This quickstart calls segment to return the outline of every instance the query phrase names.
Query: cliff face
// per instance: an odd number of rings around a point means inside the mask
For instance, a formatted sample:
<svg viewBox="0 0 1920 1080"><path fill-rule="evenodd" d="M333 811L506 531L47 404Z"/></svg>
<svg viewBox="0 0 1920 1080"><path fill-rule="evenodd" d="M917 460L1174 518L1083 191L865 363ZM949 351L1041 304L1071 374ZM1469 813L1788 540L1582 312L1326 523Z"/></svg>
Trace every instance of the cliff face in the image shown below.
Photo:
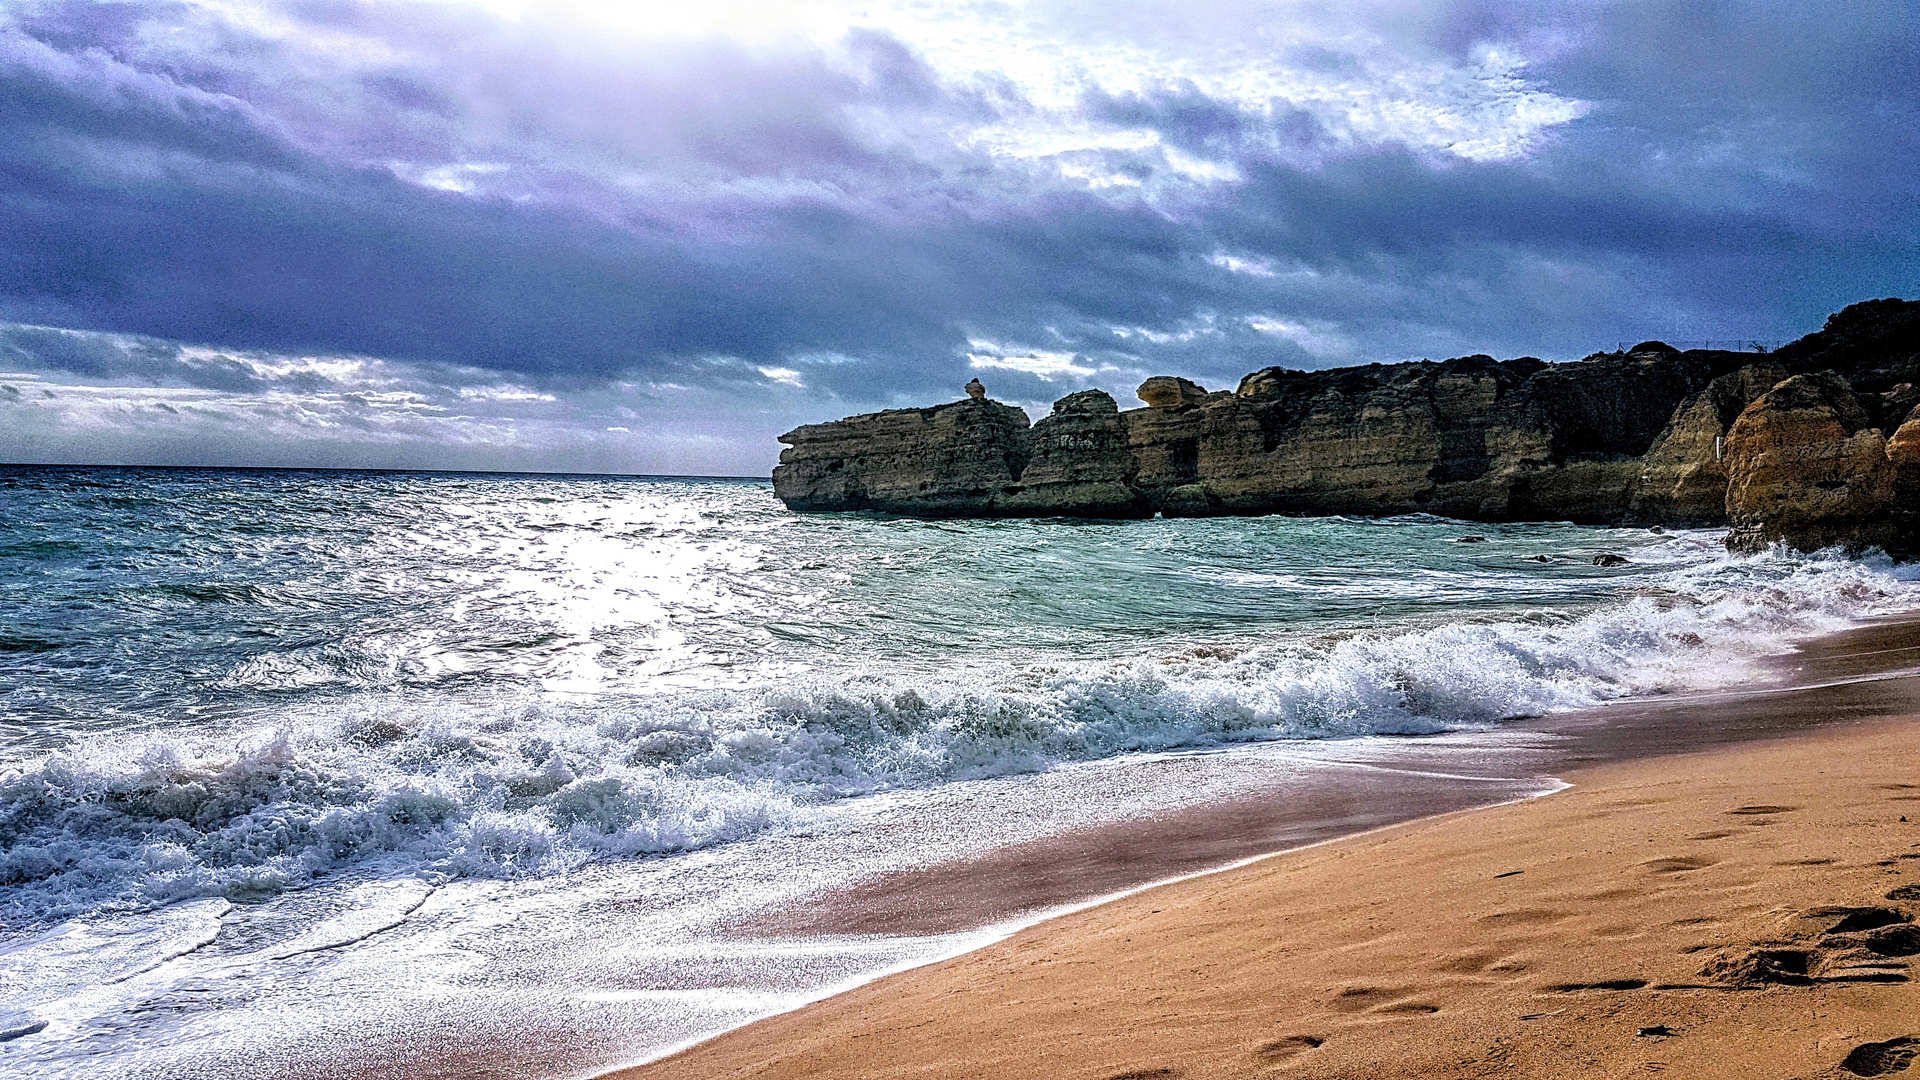
<svg viewBox="0 0 1920 1080"><path fill-rule="evenodd" d="M776 494L793 510L873 510L931 516L961 516L993 512L994 499L1019 480L1030 458L1029 419L1023 410L978 397L930 408L892 410L799 428L781 437L793 446L784 452L775 476Z"/></svg>
<svg viewBox="0 0 1920 1080"><path fill-rule="evenodd" d="M1724 440L1742 410L1790 374L1781 363L1761 362L1711 380L1704 390L1683 400L1653 445L1643 455L1628 514L1630 519L1689 526L1710 526L1726 521L1726 496L1729 480L1724 461Z"/></svg>
<svg viewBox="0 0 1920 1080"><path fill-rule="evenodd" d="M1810 550L1835 544L1888 546L1898 539L1889 513L1895 472L1882 431L1871 427L1847 380L1829 371L1813 375L1797 375L1778 383L1741 412L1727 435L1725 465L1730 481L1725 497L1731 528L1727 544L1737 549L1756 550L1777 539Z"/></svg>
<svg viewBox="0 0 1920 1080"><path fill-rule="evenodd" d="M1720 351L1679 352L1656 342L1567 364L1485 357L1304 372L1272 367L1247 375L1235 391L1209 391L1187 380L1156 376L1137 390L1147 407L1124 412L1101 390L1071 394L1030 428L1024 412L981 398L920 410L892 410L794 430L774 475L776 494L797 510L867 509L926 516L1051 515L1119 517L1286 513L1371 515L1425 512L1472 519L1702 525L1732 522L1739 542L1905 543L1898 502L1919 492L1920 420L1891 440L1886 437L1920 402L1920 303L1884 299L1855 305L1829 319L1826 328L1768 356ZM1846 495L1791 496L1806 487Z"/></svg>
<svg viewBox="0 0 1920 1080"><path fill-rule="evenodd" d="M991 505L1000 513L1054 514L1089 517L1135 517L1147 511L1141 495L1133 485L1138 468L1129 449L1127 426L1113 398L1102 390L1088 390L1065 397L1054 404L1052 414L1032 426L1029 440L1030 454L1025 471L1014 478L1016 482L992 496Z"/></svg>

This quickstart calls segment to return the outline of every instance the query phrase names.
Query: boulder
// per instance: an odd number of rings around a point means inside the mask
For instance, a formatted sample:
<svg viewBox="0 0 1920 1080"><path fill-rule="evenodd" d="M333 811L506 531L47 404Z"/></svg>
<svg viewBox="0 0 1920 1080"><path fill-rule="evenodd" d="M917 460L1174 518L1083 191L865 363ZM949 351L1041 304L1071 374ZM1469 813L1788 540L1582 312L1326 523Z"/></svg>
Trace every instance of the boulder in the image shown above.
<svg viewBox="0 0 1920 1080"><path fill-rule="evenodd" d="M1915 406L1920 405L1920 388L1916 388L1913 383L1901 382L1879 395L1882 400L1882 407L1901 414L1903 419Z"/></svg>
<svg viewBox="0 0 1920 1080"><path fill-rule="evenodd" d="M1888 439L1887 454L1895 470L1896 500L1920 510L1920 406L1916 406Z"/></svg>
<svg viewBox="0 0 1920 1080"><path fill-rule="evenodd" d="M1902 422L1914 403L1900 401L1900 395L1886 396L1903 383L1920 385L1920 301L1880 299L1855 303L1830 316L1820 330L1774 351L1769 358L1785 364L1793 374L1809 374L1830 369L1845 378L1858 396L1872 426L1891 432Z"/></svg>
<svg viewBox="0 0 1920 1080"><path fill-rule="evenodd" d="M1916 406L1888 439L1887 454L1894 471L1892 520L1899 533L1894 541L1896 553L1908 554L1920 547L1920 404Z"/></svg>
<svg viewBox="0 0 1920 1080"><path fill-rule="evenodd" d="M1194 407L1204 402L1208 396L1204 388L1184 378L1165 376L1156 376L1148 379L1137 388L1136 395L1149 407L1168 410L1178 410Z"/></svg>
<svg viewBox="0 0 1920 1080"><path fill-rule="evenodd" d="M1723 463L1729 478L1725 502L1730 528L1726 545L1737 551L1757 551L1777 541L1804 551L1839 546L1855 551L1871 546L1896 546L1898 531L1892 520L1895 467L1880 429L1868 427L1867 417L1846 380L1832 371L1786 378L1742 410L1726 435Z"/></svg>

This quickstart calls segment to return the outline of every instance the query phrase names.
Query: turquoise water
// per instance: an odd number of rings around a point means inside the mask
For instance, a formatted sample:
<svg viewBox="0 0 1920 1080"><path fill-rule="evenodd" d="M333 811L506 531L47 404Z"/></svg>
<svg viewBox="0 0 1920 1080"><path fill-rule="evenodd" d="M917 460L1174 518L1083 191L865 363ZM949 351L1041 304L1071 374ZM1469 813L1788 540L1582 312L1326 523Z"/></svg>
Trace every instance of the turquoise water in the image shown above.
<svg viewBox="0 0 1920 1080"><path fill-rule="evenodd" d="M1487 526L1429 518L934 522L787 512L757 480L129 469L11 469L0 492L0 917L15 927L199 896L241 897L297 886L343 868L490 876L562 873L589 860L690 850L789 828L831 801L1138 752L1266 740L1441 732L1634 695L1738 682L1754 658L1871 612L1910 605L1909 576L1880 562L1782 555L1728 559L1713 536L1542 524ZM1626 566L1594 567L1599 552L1624 554Z"/></svg>
<svg viewBox="0 0 1920 1080"><path fill-rule="evenodd" d="M1233 519L1108 523L1057 521L920 522L855 515L790 515L759 481L166 470L14 471L0 495L0 602L7 604L5 738L14 746L52 746L81 732L189 724L369 689L581 694L624 699L672 686L726 686L771 674L884 660L889 670L936 671L983 660L1070 661L1216 645L1257 645L1280 633L1365 630L1476 614L1574 611L1616 598L1646 573L1589 566L1596 551L1647 552L1659 566L1703 557L1698 545L1673 553L1674 537L1558 525L1491 527L1427 519ZM1469 533L1488 536L1480 546L1452 542Z"/></svg>
<svg viewBox="0 0 1920 1080"><path fill-rule="evenodd" d="M962 925L935 936L764 940L729 929L871 879L1036 839L1240 798L1301 799L1336 790L1341 828L1388 820L1402 792L1458 786L1457 806L1553 791L1540 741L1507 721L1634 696L1738 685L1797 640L1916 604L1912 570L1839 555L1727 557L1716 534L1407 518L925 522L861 515L790 515L757 480L182 470L0 468L0 1072L71 1077L409 1077L450 1045L469 1049L462 1076L582 1076L1008 932Z"/></svg>

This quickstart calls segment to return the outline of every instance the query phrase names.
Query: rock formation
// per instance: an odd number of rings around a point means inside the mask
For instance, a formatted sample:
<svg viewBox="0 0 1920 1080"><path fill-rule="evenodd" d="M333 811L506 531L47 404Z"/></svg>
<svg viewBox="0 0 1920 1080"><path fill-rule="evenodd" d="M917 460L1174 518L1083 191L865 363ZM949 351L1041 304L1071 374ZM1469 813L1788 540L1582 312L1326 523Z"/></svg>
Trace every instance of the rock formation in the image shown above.
<svg viewBox="0 0 1920 1080"><path fill-rule="evenodd" d="M890 410L799 428L781 437L793 446L784 452L775 479L776 493L794 510L872 510L928 516L963 516L996 512L995 501L1022 477L1030 453L1029 420L1024 410L982 398L927 408Z"/></svg>
<svg viewBox="0 0 1920 1080"><path fill-rule="evenodd" d="M1090 517L1140 517L1146 510L1133 483L1137 469L1128 444L1127 429L1113 397L1101 390L1087 390L1067 396L1054 404L1052 414L1033 425L1028 439L1029 453L1025 470L1013 478L1017 483L999 492L992 501L996 512L1010 514L1032 513Z"/></svg>
<svg viewBox="0 0 1920 1080"><path fill-rule="evenodd" d="M1770 389L1743 410L1726 435L1725 468L1729 478L1725 501L1730 527L1728 546L1741 550L1758 550L1777 540L1801 548L1887 546L1897 540L1890 514L1895 471L1881 430L1871 427L1848 382L1833 372L1792 376Z"/></svg>
<svg viewBox="0 0 1920 1080"><path fill-rule="evenodd" d="M1187 379L1158 375L1137 388L1144 408L1122 411L1103 390L1072 393L1031 426L1022 410L988 400L976 379L966 400L926 409L891 410L790 431L774 478L776 495L798 510L871 510L923 516L1053 515L1123 517L1277 513L1378 515L1420 512L1475 519L1733 526L1730 543L1912 547L1914 498L1920 491L1920 303L1881 299L1851 306L1814 333L1770 355L1672 348L1656 341L1563 364L1483 356L1305 372L1276 367L1250 373L1234 391L1210 391Z"/></svg>
<svg viewBox="0 0 1920 1080"><path fill-rule="evenodd" d="M1148 379L1137 388L1136 396L1149 407L1177 410L1203 402L1208 394L1202 387L1186 379L1166 376L1157 376Z"/></svg>
<svg viewBox="0 0 1920 1080"><path fill-rule="evenodd" d="M1724 463L1725 436L1744 408L1790 374L1783 365L1764 361L1713 379L1704 390L1682 401L1658 438L1641 458L1641 470L1634 487L1628 514L1630 519L1689 526L1712 526L1726 521L1728 477Z"/></svg>

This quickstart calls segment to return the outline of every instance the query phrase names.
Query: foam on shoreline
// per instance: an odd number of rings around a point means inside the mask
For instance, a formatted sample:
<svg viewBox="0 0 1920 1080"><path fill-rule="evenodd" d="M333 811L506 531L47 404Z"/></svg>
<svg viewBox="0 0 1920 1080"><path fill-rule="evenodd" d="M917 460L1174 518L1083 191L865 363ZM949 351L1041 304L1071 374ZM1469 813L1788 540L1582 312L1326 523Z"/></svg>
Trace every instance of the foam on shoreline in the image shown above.
<svg viewBox="0 0 1920 1080"><path fill-rule="evenodd" d="M133 910L195 896L259 897L345 869L436 879L561 874L593 859L691 851L806 825L821 807L849 797L1018 773L1123 754L1270 740L1434 733L1577 709L1616 699L1738 685L1764 676L1759 662L1790 644L1916 602L1920 571L1872 560L1774 555L1704 561L1685 549L1638 594L1577 617L1544 612L1343 634L1232 641L1098 661L986 661L938 676L899 674L863 661L734 689L689 689L585 706L534 700L508 703L363 695L294 710L283 722L235 730L92 738L0 771L1 918L18 929L94 911Z"/></svg>
<svg viewBox="0 0 1920 1080"><path fill-rule="evenodd" d="M1917 989L1910 922L1920 915L1920 887L1910 883L1920 824L1906 819L1920 789L1920 688L1910 676L1886 704L1910 715L1802 732L1791 738L1615 764L1577 774L1575 786L1554 798L1419 821L1276 855L1066 914L953 960L895 975L610 1075L628 1080L746 1074L762 1077L1245 1075L1283 1065L1298 1077L1537 1075L1601 1078L1668 1069L1688 1076L1878 1075L1911 1061Z"/></svg>

